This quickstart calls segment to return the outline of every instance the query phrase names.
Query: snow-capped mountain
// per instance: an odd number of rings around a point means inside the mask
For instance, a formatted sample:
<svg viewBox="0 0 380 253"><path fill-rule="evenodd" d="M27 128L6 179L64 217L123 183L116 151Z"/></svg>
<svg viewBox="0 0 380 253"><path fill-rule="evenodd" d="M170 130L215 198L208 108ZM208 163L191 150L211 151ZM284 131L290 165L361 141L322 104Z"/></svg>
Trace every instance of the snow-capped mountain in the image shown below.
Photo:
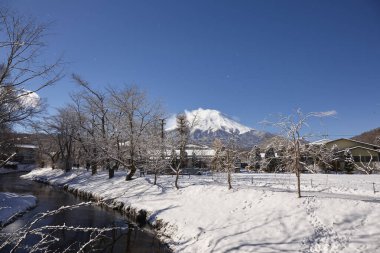
<svg viewBox="0 0 380 253"><path fill-rule="evenodd" d="M222 140L226 140L233 135L238 138L239 144L243 147L251 147L258 144L265 139L273 136L273 135L265 132L259 131L243 125L237 122L228 116L217 110L199 108L192 111L184 111L191 126L191 137L195 142L209 145L217 138ZM175 131L176 125L175 115L168 120L166 131Z"/></svg>

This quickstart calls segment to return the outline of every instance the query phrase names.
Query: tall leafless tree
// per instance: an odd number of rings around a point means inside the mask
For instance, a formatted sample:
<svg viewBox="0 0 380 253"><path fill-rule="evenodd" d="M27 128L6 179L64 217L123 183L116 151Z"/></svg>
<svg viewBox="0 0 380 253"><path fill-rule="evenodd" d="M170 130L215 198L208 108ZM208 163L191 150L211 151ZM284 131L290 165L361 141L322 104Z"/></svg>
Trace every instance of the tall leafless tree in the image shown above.
<svg viewBox="0 0 380 253"><path fill-rule="evenodd" d="M39 112L40 108L37 101L31 101L36 104L32 106L25 101L29 95L55 83L62 78L61 58L52 63L47 63L43 62L42 54L46 45L44 41L48 28L45 24L40 24L31 18L19 15L11 10L0 8L0 47L1 51L0 60L0 125L7 123L17 123Z"/></svg>
<svg viewBox="0 0 380 253"><path fill-rule="evenodd" d="M143 142L143 146L145 146L144 150L146 158L146 164L149 170L153 171L154 175L154 185L158 184L157 183L157 176L167 169L170 168L170 161L168 152L169 152L168 148L169 144L167 138L165 138L164 128L163 123L164 125L164 120L159 118L157 122L150 127L149 126L148 132L145 136L145 140Z"/></svg>
<svg viewBox="0 0 380 253"><path fill-rule="evenodd" d="M47 34L48 29L47 25L36 22L33 18L22 15L0 6L0 113L0 132L11 130L15 124L21 124L26 120L39 113L43 108L41 100L36 96L36 92L48 86L52 85L62 78L62 63L61 59L51 63L44 62L42 55L46 46L44 41ZM9 144L10 139L0 140L0 156L5 157L10 155L9 152L4 151Z"/></svg>
<svg viewBox="0 0 380 253"><path fill-rule="evenodd" d="M213 149L215 150L215 154L213 158L213 163L216 165L215 168L217 171L221 171L227 173L228 189L232 189L232 175L235 171L236 165L238 161L239 163L241 153L238 148L235 138L231 137L227 142L223 143L217 138L213 143Z"/></svg>
<svg viewBox="0 0 380 253"><path fill-rule="evenodd" d="M289 170L295 173L297 180L297 193L298 197L301 197L301 176L302 170L307 169L305 161L303 160L308 152L312 152L311 146L306 144L307 139L311 137L311 135L306 133L304 127L308 126L308 122L311 118L316 117L321 118L335 115L336 111L320 112L312 112L305 114L299 109L293 114L287 115L280 115L278 121L274 122L265 121L265 123L276 127L280 129L281 133L286 140L286 145L284 149L280 158L281 160L280 164Z"/></svg>
<svg viewBox="0 0 380 253"><path fill-rule="evenodd" d="M73 78L77 83L79 85L85 89L84 93L76 94L77 108L78 114L85 114L91 118L89 124L81 124L81 127L86 131L88 136L90 136L93 144L88 153L93 154L92 161L97 161L92 164L92 174L96 173L98 163L103 166L105 166L109 173L109 178L114 177L114 169L111 165L110 159L108 155L110 151L110 141L112 140L111 135L112 133L109 128L111 123L110 121L108 105L109 96L104 92L97 91L91 87L88 82L83 79L77 74L73 74ZM81 110L79 100L84 100L84 104Z"/></svg>
<svg viewBox="0 0 380 253"><path fill-rule="evenodd" d="M57 114L47 119L48 123L47 123L49 130L56 139L59 149L60 159L60 168L64 169L66 172L71 170L73 164L73 160L75 151L75 136L77 136L78 128L77 120L75 111L70 107L68 106L63 108L59 109Z"/></svg>
<svg viewBox="0 0 380 253"><path fill-rule="evenodd" d="M160 105L156 103L153 104L149 102L145 93L141 91L136 87L125 87L121 89L109 88L108 90L110 94L110 106L112 110L117 112L121 118L120 123L114 130L121 134L118 134L123 149L127 151L126 156L118 157L111 157L120 162L128 167L129 171L125 180L131 180L142 160L141 151L143 138L149 127L160 118L162 118L162 110Z"/></svg>
<svg viewBox="0 0 380 253"><path fill-rule="evenodd" d="M187 155L186 152L186 147L189 141L190 135L190 131L191 127L189 122L185 114L178 114L176 117L176 128L174 133L171 137L172 156L172 160L170 166L172 170L175 174L175 185L176 189L179 189L178 182L179 176L182 171L182 169L186 164ZM177 151L179 151L179 157L177 157Z"/></svg>

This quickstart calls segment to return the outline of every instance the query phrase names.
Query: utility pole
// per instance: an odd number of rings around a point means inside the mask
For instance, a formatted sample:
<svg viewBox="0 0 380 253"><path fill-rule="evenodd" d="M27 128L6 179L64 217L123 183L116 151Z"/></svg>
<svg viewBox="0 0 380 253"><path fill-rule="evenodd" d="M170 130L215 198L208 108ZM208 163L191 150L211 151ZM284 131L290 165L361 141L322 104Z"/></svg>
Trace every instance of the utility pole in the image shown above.
<svg viewBox="0 0 380 253"><path fill-rule="evenodd" d="M159 119L161 122L161 138L163 142L164 139L164 131L165 119Z"/></svg>
<svg viewBox="0 0 380 253"><path fill-rule="evenodd" d="M161 154L162 158L165 158L164 151L165 147L164 146L164 131L165 119L159 119L161 124Z"/></svg>

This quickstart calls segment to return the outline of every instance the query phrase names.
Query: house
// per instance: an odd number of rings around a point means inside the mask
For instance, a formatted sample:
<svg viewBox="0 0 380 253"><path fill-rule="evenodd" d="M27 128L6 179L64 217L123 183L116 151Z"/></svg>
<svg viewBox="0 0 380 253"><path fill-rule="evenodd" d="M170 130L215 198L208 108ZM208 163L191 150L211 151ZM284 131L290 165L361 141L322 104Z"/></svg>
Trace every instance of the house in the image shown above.
<svg viewBox="0 0 380 253"><path fill-rule="evenodd" d="M21 164L33 164L36 162L37 156L37 151L38 147L36 145L26 144L16 144L15 147L15 155L12 159L12 160Z"/></svg>
<svg viewBox="0 0 380 253"><path fill-rule="evenodd" d="M351 154L356 166L378 166L379 164L380 150L380 146L355 140L344 138L333 140L322 140L311 143L314 145L325 145L328 149L332 150L334 149L336 155L340 158L338 163L334 166L338 169L344 169L345 164L344 161L345 154L348 152Z"/></svg>
<svg viewBox="0 0 380 253"><path fill-rule="evenodd" d="M372 156L372 161L377 162L379 161L380 151L380 146L368 143L366 143L350 139L342 138L339 139L325 142L326 147L330 149L336 146L337 150L337 153L341 153L347 150L351 151L351 153L356 163L357 162L369 162Z"/></svg>
<svg viewBox="0 0 380 253"><path fill-rule="evenodd" d="M185 167L191 168L195 167L200 168L206 168L210 166L210 162L214 156L216 151L212 149L205 145L203 145L187 144L185 150L185 154L187 163L186 163ZM180 150L175 150L175 151L178 157L180 153ZM169 151L168 154L170 154Z"/></svg>

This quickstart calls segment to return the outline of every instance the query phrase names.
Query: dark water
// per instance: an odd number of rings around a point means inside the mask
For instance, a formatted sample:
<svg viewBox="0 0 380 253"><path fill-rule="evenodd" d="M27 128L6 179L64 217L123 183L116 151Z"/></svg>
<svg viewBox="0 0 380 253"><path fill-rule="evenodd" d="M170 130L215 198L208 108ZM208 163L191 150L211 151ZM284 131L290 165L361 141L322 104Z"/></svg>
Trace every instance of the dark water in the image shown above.
<svg viewBox="0 0 380 253"><path fill-rule="evenodd" d="M41 225L60 225L65 224L71 226L94 227L102 228L105 227L122 227L125 229L113 231L106 234L109 239L104 239L97 245L97 249L102 252L154 253L166 253L170 252L167 247L161 244L151 231L139 228L118 212L96 206L91 205L68 211L63 212L57 215L51 216L39 223ZM54 210L64 205L73 205L85 201L76 197L71 194L57 188L28 180L24 180L20 178L20 174L0 174L0 192L11 192L21 194L31 194L37 197L38 201L37 206L12 223L3 228L0 233L8 233L16 230L23 226L37 214L49 210ZM51 250L61 252L69 246L73 244L74 248L78 249L79 245L88 240L89 233L77 232L69 232L65 231L57 234L60 238L59 242L55 244ZM27 244L32 244L35 239L31 237L26 240ZM86 251L95 251L89 249Z"/></svg>

